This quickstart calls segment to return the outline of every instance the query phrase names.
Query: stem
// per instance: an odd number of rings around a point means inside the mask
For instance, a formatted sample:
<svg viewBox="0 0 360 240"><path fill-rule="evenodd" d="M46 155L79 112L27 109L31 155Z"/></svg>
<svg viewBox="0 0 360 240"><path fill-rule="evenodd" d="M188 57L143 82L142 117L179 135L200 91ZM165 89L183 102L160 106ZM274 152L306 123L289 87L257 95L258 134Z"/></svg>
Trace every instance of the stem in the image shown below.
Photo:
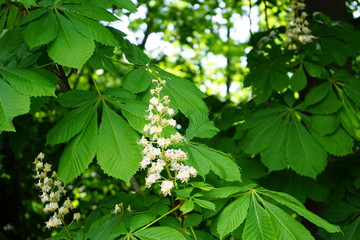
<svg viewBox="0 0 360 240"><path fill-rule="evenodd" d="M99 95L100 97L101 95L101 93L95 80L92 78L94 85Z"/></svg>
<svg viewBox="0 0 360 240"><path fill-rule="evenodd" d="M70 240L73 240L74 239L69 230L67 227L66 223L64 222L66 221L62 221L64 225L64 227L66 231L69 236Z"/></svg>
<svg viewBox="0 0 360 240"><path fill-rule="evenodd" d="M198 239L194 231L193 227L190 227L191 232L195 240L199 240Z"/></svg>
<svg viewBox="0 0 360 240"><path fill-rule="evenodd" d="M162 215L148 224L143 227L137 231L132 234L135 234L143 230L144 230L160 220L168 215L173 212L180 208L181 205L180 204L178 205L166 213Z"/></svg>

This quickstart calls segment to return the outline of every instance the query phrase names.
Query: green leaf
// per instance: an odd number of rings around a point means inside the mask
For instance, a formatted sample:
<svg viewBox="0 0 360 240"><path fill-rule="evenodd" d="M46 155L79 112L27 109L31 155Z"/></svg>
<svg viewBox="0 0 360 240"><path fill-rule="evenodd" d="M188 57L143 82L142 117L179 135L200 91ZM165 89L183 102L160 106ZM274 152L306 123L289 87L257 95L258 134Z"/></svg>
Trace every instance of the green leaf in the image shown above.
<svg viewBox="0 0 360 240"><path fill-rule="evenodd" d="M138 101L134 101L128 100L124 102L125 104L116 103L116 107L117 107L121 109L122 113L129 123L131 127L140 132L142 132L144 125L148 123L147 122L145 118L146 112L145 112L148 106L146 103Z"/></svg>
<svg viewBox="0 0 360 240"><path fill-rule="evenodd" d="M301 175L310 177L315 178L318 174L324 170L327 163L327 155L323 148L319 144L310 134L303 125L294 118L292 118L289 129L288 135L288 139L286 147L286 157L289 164L291 168Z"/></svg>
<svg viewBox="0 0 360 240"><path fill-rule="evenodd" d="M86 37L94 40L108 46L112 46L116 47L120 44L118 42L109 30L103 25L98 22L80 15L71 13L72 12L66 12L66 14L77 30L79 32L85 36Z"/></svg>
<svg viewBox="0 0 360 240"><path fill-rule="evenodd" d="M36 4L36 0L19 0L19 2L20 2L24 5L26 9L30 8L31 6Z"/></svg>
<svg viewBox="0 0 360 240"><path fill-rule="evenodd" d="M240 181L241 179L239 168L230 156L216 150L200 144L191 143L187 145L187 149L190 157L188 161L189 165L195 167L201 176L205 177L211 169L216 175L228 181Z"/></svg>
<svg viewBox="0 0 360 240"><path fill-rule="evenodd" d="M143 67L139 68L136 68L128 72L125 76L122 83L123 83L124 88L134 93L137 93L145 91L149 86L151 82L152 78L149 72Z"/></svg>
<svg viewBox="0 0 360 240"><path fill-rule="evenodd" d="M286 206L294 211L311 222L319 227L320 227L331 233L340 232L342 232L341 231L340 227L332 224L323 219L309 211L294 198L292 196L275 192L271 191L266 191L266 195L272 198L276 201Z"/></svg>
<svg viewBox="0 0 360 240"><path fill-rule="evenodd" d="M154 227L148 228L139 232L135 234L133 234L143 240L159 240L163 239L170 240L186 240L186 238L178 231L176 229L164 226L157 226L159 227Z"/></svg>
<svg viewBox="0 0 360 240"><path fill-rule="evenodd" d="M302 65L300 65L300 66L296 72L295 72L291 78L290 82L290 86L293 91L297 92L302 90L306 87L307 83L307 78Z"/></svg>
<svg viewBox="0 0 360 240"><path fill-rule="evenodd" d="M67 114L48 132L47 137L47 144L54 145L60 143L65 142L69 140L77 134L83 129L85 123L87 122L93 111L92 107L93 101L91 101L81 107L73 110Z"/></svg>
<svg viewBox="0 0 360 240"><path fill-rule="evenodd" d="M48 50L49 57L57 63L68 67L77 68L81 68L92 55L94 51L95 47L93 40L85 37L78 32L70 21L63 16L58 13L58 26L59 24L58 34L54 41L49 45Z"/></svg>
<svg viewBox="0 0 360 240"><path fill-rule="evenodd" d="M125 224L126 220L126 215L110 216L112 215L108 214L100 218L93 223L88 231L85 239L98 240L113 239L117 237L121 234L126 234L127 230Z"/></svg>
<svg viewBox="0 0 360 240"><path fill-rule="evenodd" d="M244 221L248 214L248 210L250 203L250 199L251 195L250 194L246 194L241 196L237 199L232 202L221 211L217 219L217 230L220 236L220 239L223 239L226 235L230 233L240 226L240 224Z"/></svg>
<svg viewBox="0 0 360 240"><path fill-rule="evenodd" d="M146 65L150 62L150 58L136 45L131 43L131 42L126 39L122 39L120 42L121 47L124 52L126 58L129 62L134 64L143 66Z"/></svg>
<svg viewBox="0 0 360 240"><path fill-rule="evenodd" d="M228 198L230 195L247 191L251 189L256 185L253 184L251 184L243 187L235 186L231 186L219 188L216 188L212 190L205 192L201 192L202 197L205 198L211 198L209 199L218 198ZM196 196L195 194L194 196Z"/></svg>
<svg viewBox="0 0 360 240"><path fill-rule="evenodd" d="M41 45L46 44L54 40L58 32L58 25L57 23L55 14L53 12L49 12L49 13L32 22L25 28L24 33L24 38L25 42L29 45L30 49Z"/></svg>
<svg viewBox="0 0 360 240"><path fill-rule="evenodd" d="M194 208L194 201L191 199L187 199L189 200L186 200L182 206L181 205L180 209L183 213L184 214L185 214L192 211Z"/></svg>
<svg viewBox="0 0 360 240"><path fill-rule="evenodd" d="M23 25L30 22L35 21L33 20L37 19L50 10L47 8L39 8L31 11L22 19L21 20L20 25Z"/></svg>
<svg viewBox="0 0 360 240"><path fill-rule="evenodd" d="M342 104L338 99L336 95L333 91L329 91L329 92L325 98L320 102L316 104L310 106L306 108L306 112L307 111L313 114L331 114L336 112L341 108Z"/></svg>
<svg viewBox="0 0 360 240"><path fill-rule="evenodd" d="M282 91L289 86L289 78L286 71L278 67L272 67L270 72L269 79L271 83L271 86L277 91Z"/></svg>
<svg viewBox="0 0 360 240"><path fill-rule="evenodd" d="M351 223L352 224L346 226L343 228L344 232L344 236L343 240L358 240L360 235L360 217L357 217L357 219Z"/></svg>
<svg viewBox="0 0 360 240"><path fill-rule="evenodd" d="M286 158L286 145L288 137L289 130L290 124L290 119L291 118L287 117L286 118L282 123L282 125L278 130L275 135L273 139L276 139L276 141L273 141L272 144L269 144L268 147L261 152L261 161L269 170L270 171L275 171L285 169L288 165Z"/></svg>
<svg viewBox="0 0 360 240"><path fill-rule="evenodd" d="M93 102L99 97L95 93L91 91L81 90L72 90L66 92L62 95L57 100L61 106L69 108L79 107L87 105L91 102Z"/></svg>
<svg viewBox="0 0 360 240"><path fill-rule="evenodd" d="M9 60L11 57L15 55L23 43L23 33L22 35L23 28L13 28L13 29L6 31L6 33L0 37L0 53L1 51L0 57L0 61L4 62Z"/></svg>
<svg viewBox="0 0 360 240"><path fill-rule="evenodd" d="M114 4L120 7L128 10L132 13L135 13L137 9L135 4L130 0L111 0Z"/></svg>
<svg viewBox="0 0 360 240"><path fill-rule="evenodd" d="M103 113L102 120L99 131L99 141L97 153L97 159L99 164L105 173L128 182L138 169L138 165L141 160L141 147L136 144L139 138L135 131L117 114L107 106L104 101L103 108Z"/></svg>
<svg viewBox="0 0 360 240"><path fill-rule="evenodd" d="M206 97L196 86L189 81L182 78L178 77L159 68L155 66L152 66L153 70L157 72L161 79L167 80L163 90L164 95L168 95L171 100L171 103L178 109L188 118L193 114L198 112L209 113L205 102L201 99Z"/></svg>
<svg viewBox="0 0 360 240"><path fill-rule="evenodd" d="M107 88L103 94L104 97L105 95L106 100L108 100L114 102L123 102L129 100L135 100L136 98L135 94L125 89L121 88Z"/></svg>
<svg viewBox="0 0 360 240"><path fill-rule="evenodd" d="M191 214L187 216L186 217L184 223L184 227L187 228L195 226L201 223L203 218L202 215L198 214Z"/></svg>
<svg viewBox="0 0 360 240"><path fill-rule="evenodd" d="M306 70L309 74L311 76L316 78L325 79L329 79L330 77L329 73L326 68L317 64L305 61L303 63Z"/></svg>
<svg viewBox="0 0 360 240"><path fill-rule="evenodd" d="M252 199L249 207L248 214L243 232L242 239L248 239L267 240L276 239L274 228L273 224L267 211L258 203L256 199L255 194L250 194L252 195Z"/></svg>
<svg viewBox="0 0 360 240"><path fill-rule="evenodd" d="M333 133L338 129L339 125L339 120L336 116L332 115L314 115L310 117L310 127L315 131L321 136L327 135Z"/></svg>
<svg viewBox="0 0 360 240"><path fill-rule="evenodd" d="M332 155L337 156L344 156L353 153L353 149L354 141L352 137L342 128L339 128L337 131L330 135L322 136L317 135L315 134L313 135L324 148L326 151Z"/></svg>
<svg viewBox="0 0 360 240"><path fill-rule="evenodd" d="M340 112L340 117L341 123L345 130L353 137L358 140L360 140L360 109L356 104L352 103L350 99L344 98L343 101L343 107Z"/></svg>
<svg viewBox="0 0 360 240"><path fill-rule="evenodd" d="M90 5L86 4L88 5L63 5L58 8L60 9L66 12L66 11L75 12L98 21L102 20L103 21L110 22L119 20L118 19L118 18L103 8L98 7Z"/></svg>
<svg viewBox="0 0 360 240"><path fill-rule="evenodd" d="M91 109L90 115L83 125L83 127L76 137L69 142L65 148L60 160L59 167L58 171L59 177L66 184L68 183L81 174L88 166L94 158L96 151L96 147L98 143L97 108L97 103Z"/></svg>
<svg viewBox="0 0 360 240"><path fill-rule="evenodd" d="M0 72L7 81L18 91L24 94L31 96L55 96L56 82L56 78L53 74L48 71L41 69L24 69L5 67L0 66Z"/></svg>
<svg viewBox="0 0 360 240"><path fill-rule="evenodd" d="M253 128L249 130L246 137L247 141L246 140L243 144L243 148L245 153L254 154L258 153L266 149L272 143L275 136L278 132L280 127L281 127L281 119L283 118L283 114L279 113L278 114L271 117L264 118L260 119L262 120L261 128L257 127L258 128Z"/></svg>
<svg viewBox="0 0 360 240"><path fill-rule="evenodd" d="M204 208L215 211L215 204L209 201L196 198L193 198L194 202L198 205Z"/></svg>
<svg viewBox="0 0 360 240"><path fill-rule="evenodd" d="M132 217L129 225L129 231L132 232L133 232L143 226L144 226L152 221L156 218L156 215L154 214L141 214L133 216Z"/></svg>
<svg viewBox="0 0 360 240"><path fill-rule="evenodd" d="M274 227L276 238L274 239L285 240L312 240L314 239L306 228L297 221L282 210L276 206L266 201L261 201L270 216L271 221Z"/></svg>
<svg viewBox="0 0 360 240"><path fill-rule="evenodd" d="M17 116L27 113L30 109L30 99L29 97L18 92L4 81L0 78L0 131L16 131L12 123L12 119Z"/></svg>
<svg viewBox="0 0 360 240"><path fill-rule="evenodd" d="M270 74L270 69L267 67L263 67L261 66L256 69L256 71L250 71L250 72L245 79L245 81L247 80L253 82L253 95L254 99L257 104L260 104L268 100L272 92L272 86L270 85L270 81L268 81L268 77Z"/></svg>
<svg viewBox="0 0 360 240"><path fill-rule="evenodd" d="M306 94L304 102L305 104L305 106L310 106L315 104L319 102L325 98L328 94L330 89L328 83L323 83L313 88Z"/></svg>
<svg viewBox="0 0 360 240"><path fill-rule="evenodd" d="M189 117L190 122L189 126L186 131L186 138L189 142L192 138L196 137L203 138L210 138L217 134L219 131L219 129L215 127L214 122L210 121L207 115L208 114L200 113L202 112L198 112L193 114Z"/></svg>

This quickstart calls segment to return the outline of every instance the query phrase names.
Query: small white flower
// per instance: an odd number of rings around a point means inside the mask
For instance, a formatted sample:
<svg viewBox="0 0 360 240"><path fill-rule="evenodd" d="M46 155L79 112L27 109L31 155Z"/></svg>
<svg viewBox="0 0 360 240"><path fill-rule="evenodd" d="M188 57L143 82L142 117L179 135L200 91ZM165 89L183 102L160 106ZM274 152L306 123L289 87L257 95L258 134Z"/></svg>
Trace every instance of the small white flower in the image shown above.
<svg viewBox="0 0 360 240"><path fill-rule="evenodd" d="M153 97L148 101L153 105L158 105L159 101L159 99L155 97Z"/></svg>
<svg viewBox="0 0 360 240"><path fill-rule="evenodd" d="M149 132L151 133L149 134L160 134L162 131L162 127L158 126L153 126L151 127Z"/></svg>
<svg viewBox="0 0 360 240"><path fill-rule="evenodd" d="M158 138L157 141L157 145L160 147L164 147L166 143L166 139L164 138Z"/></svg>
<svg viewBox="0 0 360 240"><path fill-rule="evenodd" d="M74 208L72 204L72 201L68 198L64 201L63 206L67 208L72 209Z"/></svg>
<svg viewBox="0 0 360 240"><path fill-rule="evenodd" d="M176 125L176 121L174 119L170 119L169 118L168 123L170 126L175 127Z"/></svg>
<svg viewBox="0 0 360 240"><path fill-rule="evenodd" d="M146 181L145 187L148 188L159 179L161 178L160 174L156 173L152 174L149 175L149 176L145 178L145 183Z"/></svg>
<svg viewBox="0 0 360 240"><path fill-rule="evenodd" d="M176 162L172 162L171 165L171 166L170 170L173 171L179 171L184 165L180 163Z"/></svg>
<svg viewBox="0 0 360 240"><path fill-rule="evenodd" d="M76 221L80 220L81 216L81 214L79 213L74 213L73 218L74 221Z"/></svg>
<svg viewBox="0 0 360 240"><path fill-rule="evenodd" d="M163 181L161 184L161 190L164 196L171 195L171 190L174 186L174 185L173 181Z"/></svg>
<svg viewBox="0 0 360 240"><path fill-rule="evenodd" d="M45 156L44 153L40 152L37 157L37 160L38 158L41 162L43 160Z"/></svg>
<svg viewBox="0 0 360 240"><path fill-rule="evenodd" d="M61 220L54 214L46 223L46 227L49 228L53 227L57 227L62 224Z"/></svg>
<svg viewBox="0 0 360 240"><path fill-rule="evenodd" d="M164 168L163 166L157 163L152 163L152 166L148 169L148 173L152 173L150 174L157 173L161 173L161 172Z"/></svg>
<svg viewBox="0 0 360 240"><path fill-rule="evenodd" d="M174 109L170 108L167 109L167 113L171 118L173 116L175 112Z"/></svg>
<svg viewBox="0 0 360 240"><path fill-rule="evenodd" d="M161 113L162 113L165 107L164 108L163 104L159 103L156 107L156 110Z"/></svg>
<svg viewBox="0 0 360 240"><path fill-rule="evenodd" d="M148 156L144 156L142 161L140 163L140 168L143 169L144 169L150 164L151 160Z"/></svg>
<svg viewBox="0 0 360 240"><path fill-rule="evenodd" d="M189 171L183 168L178 172L178 175L177 173L176 178L180 179L182 183L184 182L188 182L190 177L190 175Z"/></svg>
<svg viewBox="0 0 360 240"><path fill-rule="evenodd" d="M63 216L69 213L69 209L63 206L58 209L58 213Z"/></svg>

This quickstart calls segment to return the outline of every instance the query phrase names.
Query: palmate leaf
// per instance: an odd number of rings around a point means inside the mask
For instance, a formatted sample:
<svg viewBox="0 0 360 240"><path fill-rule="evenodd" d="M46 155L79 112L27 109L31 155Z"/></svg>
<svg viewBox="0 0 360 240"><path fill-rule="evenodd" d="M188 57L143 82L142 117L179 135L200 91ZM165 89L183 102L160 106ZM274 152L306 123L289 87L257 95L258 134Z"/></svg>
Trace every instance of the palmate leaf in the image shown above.
<svg viewBox="0 0 360 240"><path fill-rule="evenodd" d="M306 87L307 83L307 79L302 65L300 65L300 66L296 72L292 76L289 84L292 90L298 92L296 91L300 91Z"/></svg>
<svg viewBox="0 0 360 240"><path fill-rule="evenodd" d="M64 11L68 11L75 12L98 21L103 21L110 22L118 20L118 18L103 8L90 5L61 5L59 8Z"/></svg>
<svg viewBox="0 0 360 240"><path fill-rule="evenodd" d="M243 221L247 218L248 214L248 210L250 203L251 199L251 195L250 194L246 194L241 196L232 202L222 210L218 217L216 221L216 228L220 236L220 239L222 239L228 234L235 230L236 228L240 226Z"/></svg>
<svg viewBox="0 0 360 240"><path fill-rule="evenodd" d="M309 211L296 199L289 195L277 192L271 191L263 191L265 192L260 192L272 198L276 201L282 204L291 209L300 215L319 227L320 227L331 233L340 232L342 232L341 231L340 227L332 224L323 219Z"/></svg>
<svg viewBox="0 0 360 240"><path fill-rule="evenodd" d="M249 212L246 221L242 237L244 239L270 240L276 240L275 232L274 228L273 223L270 218L269 213L259 204L255 198L255 194L251 194L252 198L249 208Z"/></svg>
<svg viewBox="0 0 360 240"><path fill-rule="evenodd" d="M97 110L97 104L96 104L90 108L91 112L85 123L79 133L69 142L65 148L60 160L58 172L59 176L63 181L66 185L68 183L78 176L84 171L94 158L95 156L98 141Z"/></svg>
<svg viewBox="0 0 360 240"><path fill-rule="evenodd" d="M314 239L306 228L278 207L266 201L261 201L270 217L271 221L273 225L273 229L275 230L275 240L296 240L300 239L305 240L312 240Z"/></svg>
<svg viewBox="0 0 360 240"><path fill-rule="evenodd" d="M138 93L146 90L149 86L152 78L149 72L143 67L139 68L136 68L128 72L125 76L123 80L123 84L124 88L134 93Z"/></svg>
<svg viewBox="0 0 360 240"><path fill-rule="evenodd" d="M115 47L119 45L118 41L115 38L109 30L103 25L98 22L88 18L82 16L78 14L70 13L72 12L67 11L66 14L77 30L86 37L92 39L101 43L108 46L113 46Z"/></svg>
<svg viewBox="0 0 360 240"><path fill-rule="evenodd" d="M30 100L29 96L24 95L18 92L4 81L5 80L0 79L0 131L15 131L15 128L12 123L12 119L17 116L27 113L30 109Z"/></svg>
<svg viewBox="0 0 360 240"><path fill-rule="evenodd" d="M71 21L66 18L60 14L57 14L58 20L58 32L57 36L53 42L49 45L48 50L49 57L57 63L68 67L77 68L81 68L92 55L95 49L95 45L93 40L84 36L77 31Z"/></svg>
<svg viewBox="0 0 360 240"><path fill-rule="evenodd" d="M129 123L131 127L140 132L141 132L144 126L147 122L145 118L145 112L148 107L149 106L145 103L140 101L130 100L126 100L128 101L124 101L124 103L116 103L112 102L115 106L116 107L120 109L122 113Z"/></svg>
<svg viewBox="0 0 360 240"><path fill-rule="evenodd" d="M154 227L148 228L139 232L133 235L143 240L158 240L162 239L171 240L186 240L186 239L180 232L173 228L164 226L157 226L159 227Z"/></svg>
<svg viewBox="0 0 360 240"><path fill-rule="evenodd" d="M189 118L190 122L189 126L186 131L186 138L189 142L193 137L206 138L210 138L217 134L219 131L219 129L215 127L214 122L210 121L207 115L199 112L197 113L192 114Z"/></svg>
<svg viewBox="0 0 360 240"><path fill-rule="evenodd" d="M324 148L326 151L332 155L337 156L344 156L353 153L353 149L354 141L352 137L342 128L338 128L335 132L329 135L324 136L316 135L318 134L313 134L313 135Z"/></svg>
<svg viewBox="0 0 360 240"><path fill-rule="evenodd" d="M52 145L68 141L77 134L83 129L85 124L88 120L93 111L92 106L94 101L90 101L85 105L74 110L73 110L66 115L48 132L47 137L47 143Z"/></svg>
<svg viewBox="0 0 360 240"><path fill-rule="evenodd" d="M40 69L23 69L7 67L0 66L0 72L3 76L18 92L31 96L55 96L56 82L56 78L53 74L48 71Z"/></svg>
<svg viewBox="0 0 360 240"><path fill-rule="evenodd" d="M98 97L94 92L85 90L72 90L66 92L57 99L58 103L63 107L72 108L84 106L90 103L95 101Z"/></svg>
<svg viewBox="0 0 360 240"><path fill-rule="evenodd" d="M261 161L269 170L270 171L274 171L281 170L286 168L288 164L286 158L284 157L286 153L286 144L288 137L288 131L290 123L290 118L288 117L283 121L281 129L279 128L273 139L277 139L274 141L269 146L261 152Z"/></svg>
<svg viewBox="0 0 360 240"><path fill-rule="evenodd" d="M99 131L99 142L97 150L97 159L99 164L104 171L106 173L114 177L119 178L125 181L129 181L130 177L137 171L139 162L141 161L141 147L136 144L139 138L135 131L118 115L114 111L109 108L105 102L103 102L103 111L102 120Z"/></svg>
<svg viewBox="0 0 360 240"><path fill-rule="evenodd" d="M246 126L249 130L243 144L244 152L252 154L260 153L262 157L261 161L271 170L279 170L289 166L294 170L301 175L314 178L318 174L325 169L327 155L325 150L303 125L303 121L307 117L291 108L278 104L268 106L267 109L263 109L256 111L247 120ZM258 120L251 121L256 118Z"/></svg>
<svg viewBox="0 0 360 240"><path fill-rule="evenodd" d="M198 170L200 176L205 177L209 172L211 170L217 175L223 179L227 181L240 181L241 177L239 168L230 156L201 144L195 143L190 143L185 146L189 156L188 164L194 167Z"/></svg>
<svg viewBox="0 0 360 240"><path fill-rule="evenodd" d="M137 9L135 4L130 0L111 0L114 4L120 7L128 10L133 13L135 13Z"/></svg>
<svg viewBox="0 0 360 240"><path fill-rule="evenodd" d="M288 137L286 144L286 157L288 162L292 169L301 175L310 177L315 178L317 174L318 174L324 170L327 163L327 155L325 151L321 146L311 135L301 123L296 119L292 118L289 128Z"/></svg>
<svg viewBox="0 0 360 240"><path fill-rule="evenodd" d="M32 22L25 28L24 33L24 38L25 42L29 45L30 49L41 45L46 44L54 40L58 32L58 25L56 19L56 15L52 12L50 12L35 21Z"/></svg>

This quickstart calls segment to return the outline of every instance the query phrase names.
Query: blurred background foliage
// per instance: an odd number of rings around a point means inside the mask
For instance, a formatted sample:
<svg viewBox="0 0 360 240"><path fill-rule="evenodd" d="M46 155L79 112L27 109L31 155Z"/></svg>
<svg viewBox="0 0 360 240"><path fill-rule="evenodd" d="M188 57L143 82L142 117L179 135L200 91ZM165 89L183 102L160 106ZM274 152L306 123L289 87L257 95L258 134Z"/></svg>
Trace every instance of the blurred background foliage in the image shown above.
<svg viewBox="0 0 360 240"><path fill-rule="evenodd" d="M360 220L354 221L359 214L360 167L358 150L359 144L355 143L356 149L355 154L335 159L329 159L330 164L316 180L301 176L290 170L285 170L269 173L258 156L243 155L238 148L243 132L234 123L244 121L243 115L251 108L251 87L244 88L244 80L249 72L247 65L247 55L259 42L259 36L271 36L274 32L284 34L287 23L286 16L288 12L289 1L273 0L187 0L137 0L137 13L132 13L114 8L109 9L122 20L110 24L126 33L130 41L137 44L152 58L152 62L174 74L193 81L200 89L208 95L207 101L212 119L222 131L210 141L203 141L212 147L234 154L242 170L244 182L259 182L266 188L287 192L307 204L308 208L334 222L354 229ZM32 163L35 156L43 150L47 160L56 167L64 146L45 146L45 135L54 124L68 111L61 107L52 99L45 97L32 98L31 113L14 118L16 133L3 132L0 136L0 187L1 191L0 204L0 240L4 234L11 239L43 239L49 235L43 228L45 217L34 185ZM105 175L96 164L91 164L88 170L67 188L69 196L75 199L81 213L85 216L104 199L117 193L134 191L130 185ZM91 60L79 71L68 79L72 89L95 90L92 79L96 81L100 89L122 86L121 80L130 69L120 50L113 52L108 47L98 46L98 50L109 55L108 62L103 65ZM330 9L328 14L334 19L347 21L359 30L360 1L319 1L324 5L314 6L309 2L309 12L320 11L326 12L328 5L337 4L344 6L345 11L332 15ZM356 56L352 61L353 74L358 78L360 57ZM188 123L180 115L177 120L184 126ZM1 6L13 1L0 1ZM331 238L325 233L321 233L326 240ZM309 224L308 228L315 232L313 226ZM359 226L354 232L360 234ZM331 239L342 239L340 235ZM11 24L11 19L7 19L7 24ZM139 176L139 183L144 176Z"/></svg>

